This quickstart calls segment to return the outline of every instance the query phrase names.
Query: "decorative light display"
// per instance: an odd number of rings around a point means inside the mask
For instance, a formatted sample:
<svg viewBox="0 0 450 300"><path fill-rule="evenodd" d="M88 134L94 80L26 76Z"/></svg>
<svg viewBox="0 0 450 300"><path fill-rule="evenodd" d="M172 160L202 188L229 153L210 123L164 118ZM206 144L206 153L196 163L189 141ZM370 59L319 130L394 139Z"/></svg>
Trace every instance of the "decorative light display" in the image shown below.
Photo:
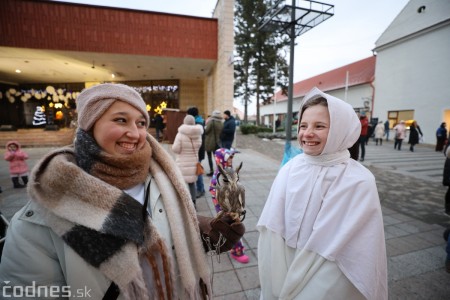
<svg viewBox="0 0 450 300"><path fill-rule="evenodd" d="M75 100L78 96L80 92L72 92L65 89L60 88L57 90L52 86L47 86L45 90L37 90L33 89L25 90L16 90L15 88L11 88L6 91L5 94L6 99L11 103L15 102L18 97L22 102L26 102L33 97L38 100L45 99L58 103L59 102L64 102L65 107L69 108L69 100L73 99ZM0 91L0 99L3 99L3 95Z"/></svg>
<svg viewBox="0 0 450 300"><path fill-rule="evenodd" d="M158 114L162 114L162 112L167 106L167 102L164 101L160 103L156 109L154 109L154 112Z"/></svg>

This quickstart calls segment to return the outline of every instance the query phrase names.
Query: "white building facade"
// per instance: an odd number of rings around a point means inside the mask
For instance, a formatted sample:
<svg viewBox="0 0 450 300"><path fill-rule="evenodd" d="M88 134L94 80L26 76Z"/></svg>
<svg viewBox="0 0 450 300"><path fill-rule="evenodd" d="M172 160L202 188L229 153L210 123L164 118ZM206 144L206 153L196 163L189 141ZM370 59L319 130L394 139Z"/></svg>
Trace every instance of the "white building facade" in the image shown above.
<svg viewBox="0 0 450 300"><path fill-rule="evenodd" d="M424 135L424 142L428 144L436 144L435 132L442 122L446 122L448 131L450 127L450 0L411 0L387 28L376 42L374 51L375 57L365 59L296 83L294 89L293 111L296 112L304 95L314 86L349 103L358 111L366 111L368 117L380 121L389 120L391 128L401 120L409 121L416 120ZM271 127L274 113L280 118L284 117L287 111L287 100L285 95L276 94L277 103L261 106L262 123Z"/></svg>
<svg viewBox="0 0 450 300"><path fill-rule="evenodd" d="M450 125L450 0L411 0L399 14L376 42L375 50L377 55L374 85L376 89L374 105L374 114L389 118L391 125L401 120L415 119L424 133L425 143L434 144L436 140L435 136L436 130L443 121Z"/></svg>

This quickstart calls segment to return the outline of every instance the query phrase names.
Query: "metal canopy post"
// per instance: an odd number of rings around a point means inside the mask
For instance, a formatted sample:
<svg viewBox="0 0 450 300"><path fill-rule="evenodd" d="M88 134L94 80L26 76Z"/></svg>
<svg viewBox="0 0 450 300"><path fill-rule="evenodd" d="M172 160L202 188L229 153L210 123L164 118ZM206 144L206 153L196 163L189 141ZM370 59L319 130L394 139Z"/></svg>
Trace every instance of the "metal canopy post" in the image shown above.
<svg viewBox="0 0 450 300"><path fill-rule="evenodd" d="M295 38L300 35L308 31L334 15L334 5L308 0L292 0L292 5L286 5L284 0L278 0L269 8L267 12L260 21L258 30L277 31L288 34L290 41L290 55L289 76L288 97L286 125L286 140L284 157L288 156L291 148L292 133L293 99L293 78L294 58Z"/></svg>

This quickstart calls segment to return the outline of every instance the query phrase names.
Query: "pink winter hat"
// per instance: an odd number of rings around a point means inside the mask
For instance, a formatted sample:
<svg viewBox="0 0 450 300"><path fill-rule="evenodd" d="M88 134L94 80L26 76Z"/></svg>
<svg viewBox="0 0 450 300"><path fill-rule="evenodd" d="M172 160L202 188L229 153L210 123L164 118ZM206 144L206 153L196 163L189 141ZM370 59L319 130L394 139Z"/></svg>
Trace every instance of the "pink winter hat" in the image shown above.
<svg viewBox="0 0 450 300"><path fill-rule="evenodd" d="M104 84L99 84L84 90L78 96L76 101L78 116L78 127L86 131L89 131L95 123L115 101L122 101L133 106L141 112L145 118L147 127L148 127L150 122L148 113L146 109L146 105L139 93L129 86L121 84L116 84L106 83Z"/></svg>

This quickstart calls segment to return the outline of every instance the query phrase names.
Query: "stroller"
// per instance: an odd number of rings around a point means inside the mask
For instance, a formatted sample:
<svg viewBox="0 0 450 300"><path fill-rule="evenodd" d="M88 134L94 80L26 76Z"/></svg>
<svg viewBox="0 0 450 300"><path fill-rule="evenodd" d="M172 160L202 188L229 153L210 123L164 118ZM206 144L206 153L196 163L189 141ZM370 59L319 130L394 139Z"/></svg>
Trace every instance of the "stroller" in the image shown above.
<svg viewBox="0 0 450 300"><path fill-rule="evenodd" d="M9 222L4 215L3 215L0 210L0 260L1 262L1 257L6 237L6 232L9 225Z"/></svg>

